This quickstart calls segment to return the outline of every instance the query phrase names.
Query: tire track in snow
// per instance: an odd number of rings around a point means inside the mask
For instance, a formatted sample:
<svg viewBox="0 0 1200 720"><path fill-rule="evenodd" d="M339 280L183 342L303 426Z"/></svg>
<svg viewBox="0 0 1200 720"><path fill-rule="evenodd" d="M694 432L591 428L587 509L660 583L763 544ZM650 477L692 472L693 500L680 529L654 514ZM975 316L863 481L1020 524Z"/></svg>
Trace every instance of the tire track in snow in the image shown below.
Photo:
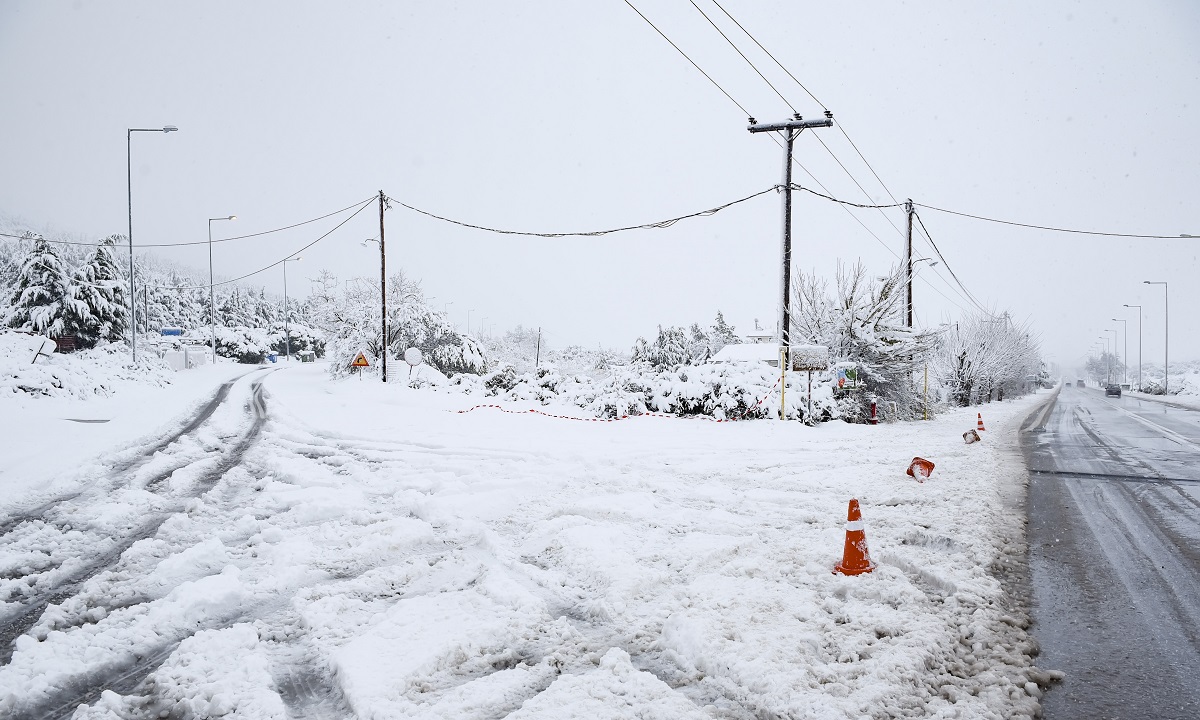
<svg viewBox="0 0 1200 720"><path fill-rule="evenodd" d="M0 665L6 665L11 660L16 639L34 627L48 606L60 603L76 594L88 580L116 565L126 550L139 541L154 536L165 521L184 508L180 505L170 511L153 514L133 532L121 539L106 551L59 583L50 591L43 594L13 614L0 621ZM246 452L257 439L267 419L267 414L262 384L266 375L253 381L248 406L254 418L248 431L232 449L222 457L219 463L195 482L185 499L199 497L211 490L223 475L240 463Z"/></svg>
<svg viewBox="0 0 1200 720"><path fill-rule="evenodd" d="M130 448L116 455L134 454L130 459L114 463L109 470L110 477L127 473L146 463L157 453L165 449L183 437L192 433L207 421L226 400L234 384L254 371L249 371L221 384L203 406L191 416L183 426L146 446ZM61 504L78 498L93 488L89 486L81 490L63 495L0 522L0 537L6 536L22 523L38 520L44 520L47 513ZM180 468L172 468L171 473Z"/></svg>

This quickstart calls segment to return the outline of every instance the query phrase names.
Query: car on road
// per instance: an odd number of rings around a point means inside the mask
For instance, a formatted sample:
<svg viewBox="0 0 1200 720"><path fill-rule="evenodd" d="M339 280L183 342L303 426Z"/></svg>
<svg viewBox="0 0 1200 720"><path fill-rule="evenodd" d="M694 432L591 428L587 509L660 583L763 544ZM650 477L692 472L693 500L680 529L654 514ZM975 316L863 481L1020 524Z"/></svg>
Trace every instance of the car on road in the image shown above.
<svg viewBox="0 0 1200 720"><path fill-rule="evenodd" d="M1105 386L1105 396L1113 396L1120 397L1122 392L1121 385L1111 383Z"/></svg>

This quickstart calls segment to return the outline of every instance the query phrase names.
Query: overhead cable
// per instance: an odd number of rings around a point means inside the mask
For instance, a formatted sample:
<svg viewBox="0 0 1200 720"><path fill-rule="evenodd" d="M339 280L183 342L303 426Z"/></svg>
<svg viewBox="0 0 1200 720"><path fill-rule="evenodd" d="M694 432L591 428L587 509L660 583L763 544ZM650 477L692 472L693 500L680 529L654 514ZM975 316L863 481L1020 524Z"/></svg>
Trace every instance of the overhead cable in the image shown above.
<svg viewBox="0 0 1200 720"><path fill-rule="evenodd" d="M995 218L951 210L922 203L913 203L917 206L944 213L989 222L1019 227L1065 233L1107 237L1143 239L1179 239L1182 235L1162 235L1121 233L1083 230L1033 224Z"/></svg>
<svg viewBox="0 0 1200 720"><path fill-rule="evenodd" d="M359 207L355 212L328 231L311 242L292 252L283 258L259 269L232 279L214 283L190 286L158 286L162 288L167 288L179 290L205 289L235 283L280 265L323 240L359 214L368 207L369 202Z"/></svg>
<svg viewBox="0 0 1200 720"><path fill-rule="evenodd" d="M478 230L500 234L552 238L575 237L591 237L642 229L659 229L669 227L681 220L704 216L709 216L727 208L750 200L778 189L781 185L772 187L710 209L651 223L601 230L573 232L543 232L508 230L474 224L441 216L402 202L394 198L388 199L402 207L437 220Z"/></svg>
<svg viewBox="0 0 1200 720"><path fill-rule="evenodd" d="M373 196L369 198L319 217L282 227L250 234L211 240L213 244L262 236L296 228L326 219L358 207L375 201L377 196ZM46 239L39 234L32 233L21 236L0 232L0 236L26 240L31 240L41 236L50 244L81 246L94 246L103 241L86 242L78 241L52 240ZM205 245L211 242L206 240L175 243L138 244L132 245L135 248L183 247L188 246Z"/></svg>
<svg viewBox="0 0 1200 720"><path fill-rule="evenodd" d="M796 109L788 100L766 77L757 67L720 28L693 0L688 0L692 5L726 41L750 66L759 76L789 108L794 113L796 113Z"/></svg>
<svg viewBox="0 0 1200 720"><path fill-rule="evenodd" d="M748 118L751 114L739 103L719 84L710 76L677 45L632 4L629 0L625 0L626 4L632 9L648 24L686 59L694 67L702 74L736 106L745 114Z"/></svg>

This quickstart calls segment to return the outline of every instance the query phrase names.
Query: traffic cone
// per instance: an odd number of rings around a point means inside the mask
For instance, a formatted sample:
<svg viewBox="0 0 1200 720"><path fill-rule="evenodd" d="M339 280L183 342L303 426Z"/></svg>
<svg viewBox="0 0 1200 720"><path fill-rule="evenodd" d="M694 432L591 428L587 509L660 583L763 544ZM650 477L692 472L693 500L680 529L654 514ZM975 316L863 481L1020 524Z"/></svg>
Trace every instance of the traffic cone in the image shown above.
<svg viewBox="0 0 1200 720"><path fill-rule="evenodd" d="M876 566L869 556L864 527L858 500L850 499L848 510L848 518L845 528L846 534L843 559L834 569L834 574L855 575L872 572Z"/></svg>
<svg viewBox="0 0 1200 720"><path fill-rule="evenodd" d="M981 432L986 430L986 429L982 420L981 413L977 413L977 431Z"/></svg>
<svg viewBox="0 0 1200 720"><path fill-rule="evenodd" d="M963 435L964 440L966 444L971 444L977 442L981 439L976 430L967 430Z"/></svg>
<svg viewBox="0 0 1200 720"><path fill-rule="evenodd" d="M923 483L925 479L929 477L935 466L932 462L920 457L914 457L909 467L906 471L906 474L917 479L919 482Z"/></svg>

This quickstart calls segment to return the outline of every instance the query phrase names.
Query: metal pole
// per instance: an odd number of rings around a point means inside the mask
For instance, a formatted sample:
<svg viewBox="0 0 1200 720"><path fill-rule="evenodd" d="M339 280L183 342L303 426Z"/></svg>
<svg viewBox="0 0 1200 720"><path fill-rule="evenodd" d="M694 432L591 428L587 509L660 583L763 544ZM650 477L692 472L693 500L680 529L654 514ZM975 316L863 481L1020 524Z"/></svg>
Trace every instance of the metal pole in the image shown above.
<svg viewBox="0 0 1200 720"><path fill-rule="evenodd" d="M1164 382L1163 384L1164 394L1167 394L1169 387L1169 312L1168 283L1165 281L1144 281L1144 284L1156 285L1160 284L1164 286Z"/></svg>
<svg viewBox="0 0 1200 720"><path fill-rule="evenodd" d="M912 226L914 209L911 199L907 199L905 204L907 219L907 228L904 261L905 265L906 289L906 315L907 327L911 330L913 326L913 292L912 251Z"/></svg>
<svg viewBox="0 0 1200 720"><path fill-rule="evenodd" d="M136 312L133 247L132 236L132 196L131 151L131 138L132 132L161 132L166 133L178 130L176 126L165 126L161 128L127 128L127 187L129 266L130 270L129 277L129 315L132 361L136 363L137 358L136 339Z"/></svg>
<svg viewBox="0 0 1200 720"><path fill-rule="evenodd" d="M386 281L386 260L384 226L384 216L385 196L382 190L379 190L379 227L380 233L379 242L381 254L381 319L382 341L382 382L387 383L388 339Z"/></svg>
<svg viewBox="0 0 1200 720"><path fill-rule="evenodd" d="M127 183L128 217L129 273L129 314L132 360L135 364L137 360L136 343L136 311L134 277L134 262L132 236L132 207L131 174L131 139L132 129L127 129Z"/></svg>
<svg viewBox="0 0 1200 720"><path fill-rule="evenodd" d="M214 220L210 218L208 222L208 255L210 275L210 327L212 359L214 366L217 362L215 330L215 299L212 250L211 223Z"/></svg>
<svg viewBox="0 0 1200 720"><path fill-rule="evenodd" d="M538 335L537 346L535 358L535 368L540 368L540 346L542 329L539 326Z"/></svg>
<svg viewBox="0 0 1200 720"><path fill-rule="evenodd" d="M290 318L287 288L287 273L286 271L288 259L283 260L283 275L285 330L285 351L288 362L290 362Z"/></svg>

